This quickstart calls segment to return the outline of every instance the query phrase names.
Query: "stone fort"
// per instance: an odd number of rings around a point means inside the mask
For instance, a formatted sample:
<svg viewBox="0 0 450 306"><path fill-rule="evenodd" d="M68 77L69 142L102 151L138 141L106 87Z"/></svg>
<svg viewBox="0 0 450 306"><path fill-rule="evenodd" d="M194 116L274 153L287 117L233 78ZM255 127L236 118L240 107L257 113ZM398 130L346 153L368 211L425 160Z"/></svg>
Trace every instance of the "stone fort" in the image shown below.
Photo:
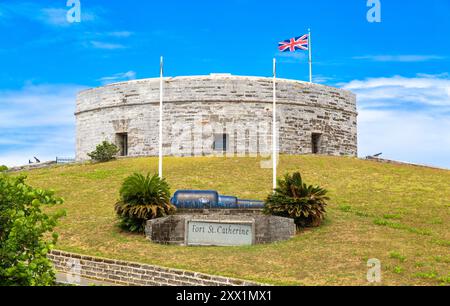
<svg viewBox="0 0 450 306"><path fill-rule="evenodd" d="M223 74L212 74L208 76L196 76L164 78L163 154L167 156L252 155L270 156L272 148L273 78L238 76ZM76 113L76 160L85 160L98 144L105 140L114 143L119 147L121 156L157 156L159 144L159 114L160 82L159 77L118 83L83 91L78 94ZM356 96L349 91L322 85L292 80L276 79L278 141L279 153L284 154L316 154L357 156L357 121Z"/></svg>

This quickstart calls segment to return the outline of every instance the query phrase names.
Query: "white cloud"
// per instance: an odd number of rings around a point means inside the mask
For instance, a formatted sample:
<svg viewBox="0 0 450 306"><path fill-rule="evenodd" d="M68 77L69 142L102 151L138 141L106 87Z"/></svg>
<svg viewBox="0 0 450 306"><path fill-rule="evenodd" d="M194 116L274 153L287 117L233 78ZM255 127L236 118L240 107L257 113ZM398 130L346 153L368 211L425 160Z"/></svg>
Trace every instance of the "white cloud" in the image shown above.
<svg viewBox="0 0 450 306"><path fill-rule="evenodd" d="M0 91L0 164L5 164L9 166L23 164L35 156L42 160L52 160L57 156L74 156L74 130L75 122L74 113L75 109L76 93L86 87L75 85L34 85L30 84L19 90Z"/></svg>
<svg viewBox="0 0 450 306"><path fill-rule="evenodd" d="M361 157L382 152L384 157L404 161L450 168L450 81L447 74L435 75L422 75L411 78L397 76L389 78L371 78L364 80L355 80L343 85L343 88L353 91L357 94L359 108L359 150Z"/></svg>
<svg viewBox="0 0 450 306"><path fill-rule="evenodd" d="M441 56L437 55L368 55L364 56L361 56L355 57L352 59L365 60L366 60L378 62L422 62L438 60L442 60L446 58L446 57Z"/></svg>
<svg viewBox="0 0 450 306"><path fill-rule="evenodd" d="M279 62L286 63L301 63L305 61L308 57L307 52L285 52L281 53L277 53L275 56L279 59Z"/></svg>
<svg viewBox="0 0 450 306"><path fill-rule="evenodd" d="M50 6L43 4L28 2L18 2L0 3L0 26L5 25L10 26L16 24L20 24L23 20L35 22L37 24L46 26L50 30L57 30L64 29L64 32L59 31L57 36L52 34L37 38L26 42L28 44L34 44L43 45L67 43L76 43L85 48L90 48L106 50L114 50L127 48L123 41L136 34L134 32L123 30L95 31L91 31L93 21L97 25L108 25L108 23L102 16L107 12L101 7L92 7L86 8L82 6L80 23L70 23L67 19L67 14L70 8L65 6L64 0L60 5ZM74 29L75 31L68 31L68 29Z"/></svg>
<svg viewBox="0 0 450 306"><path fill-rule="evenodd" d="M134 35L134 33L129 31L114 31L116 32L111 32L105 33L109 36L120 38L127 38L133 35Z"/></svg>
<svg viewBox="0 0 450 306"><path fill-rule="evenodd" d="M103 82L102 83L102 84L106 84L123 81L136 79L136 72L132 71L128 71L128 72L113 74L115 75L100 78L99 81Z"/></svg>
<svg viewBox="0 0 450 306"><path fill-rule="evenodd" d="M371 78L364 80L355 80L343 85L343 88L353 91L357 94L360 101L364 106L375 106L379 103L397 107L401 104L416 104L428 106L441 106L450 107L450 79L445 77L445 75L439 75L435 76L422 74L412 78L408 78L400 76L389 77L385 78Z"/></svg>
<svg viewBox="0 0 450 306"><path fill-rule="evenodd" d="M330 82L334 80L334 78L329 76L319 75L314 75L313 78L313 82L316 83L321 84L325 84Z"/></svg>
<svg viewBox="0 0 450 306"><path fill-rule="evenodd" d="M38 19L42 21L44 23L55 26L69 26L70 24L67 20L67 10L60 8L45 8L41 10L41 14L39 16L38 14Z"/></svg>
<svg viewBox="0 0 450 306"><path fill-rule="evenodd" d="M105 49L110 50L123 49L127 47L121 44L105 42L95 41L91 41L91 46L97 49Z"/></svg>
<svg viewBox="0 0 450 306"><path fill-rule="evenodd" d="M74 157L75 153L75 134L73 126L61 126L51 132L37 128L35 132L30 132L30 130L16 130L14 135L18 140L13 144L10 143L5 145L0 142L0 165L5 165L9 167L23 165L27 164L29 160L34 161L35 156L42 161L48 161L55 160L57 156L60 157Z"/></svg>
<svg viewBox="0 0 450 306"><path fill-rule="evenodd" d="M383 157L390 158L395 160L432 165L448 168L450 169L450 120L449 116L443 116L435 114L405 111L369 110L361 109L359 116L359 150L361 156L365 156L383 152Z"/></svg>
<svg viewBox="0 0 450 306"><path fill-rule="evenodd" d="M32 127L45 125L48 126L55 126L73 121L73 114L75 110L75 104L76 92L84 88L76 85L26 85L23 89L15 91L0 91L0 106L2 110L0 114L0 128L17 127Z"/></svg>
<svg viewBox="0 0 450 306"><path fill-rule="evenodd" d="M65 6L65 2L58 6L50 7L35 3L27 2L15 2L11 3L0 3L0 14L2 14L4 20L11 20L18 17L30 20L54 27L67 27L73 24L67 21L67 13L70 8ZM85 9L83 8L81 12L81 23L98 20L97 14L91 9Z"/></svg>

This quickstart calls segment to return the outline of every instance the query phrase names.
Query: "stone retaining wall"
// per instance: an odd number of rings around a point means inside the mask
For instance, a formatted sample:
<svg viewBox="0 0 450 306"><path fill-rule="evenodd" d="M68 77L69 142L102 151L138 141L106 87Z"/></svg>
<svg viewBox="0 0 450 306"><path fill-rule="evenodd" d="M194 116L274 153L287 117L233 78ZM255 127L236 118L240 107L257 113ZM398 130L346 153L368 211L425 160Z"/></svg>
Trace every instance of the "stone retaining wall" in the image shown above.
<svg viewBox="0 0 450 306"><path fill-rule="evenodd" d="M48 256L53 263L56 270L63 273L79 275L85 278L114 283L120 285L143 286L259 286L260 284L232 278L216 276L188 271L138 263L87 256L54 250Z"/></svg>

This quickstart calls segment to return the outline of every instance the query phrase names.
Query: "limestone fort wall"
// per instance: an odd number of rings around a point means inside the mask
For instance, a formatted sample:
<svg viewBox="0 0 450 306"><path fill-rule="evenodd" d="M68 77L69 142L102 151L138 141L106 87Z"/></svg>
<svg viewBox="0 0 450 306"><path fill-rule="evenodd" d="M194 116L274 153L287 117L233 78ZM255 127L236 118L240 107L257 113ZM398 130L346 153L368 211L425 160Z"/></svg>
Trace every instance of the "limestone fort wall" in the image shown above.
<svg viewBox="0 0 450 306"><path fill-rule="evenodd" d="M223 75L164 78L164 150L164 155L185 156L212 155L223 152L223 144L217 145L221 140L226 146L226 154L270 154L272 146L272 78ZM87 153L93 151L98 144L106 140L123 146L123 134L127 137L127 156L158 156L159 126L159 79L143 79L113 84L83 91L78 94L76 114L76 160L87 160ZM277 120L279 128L279 145L281 154L296 154L357 155L357 123L356 96L351 92L336 88L292 80L277 79ZM227 135L223 139L220 135Z"/></svg>

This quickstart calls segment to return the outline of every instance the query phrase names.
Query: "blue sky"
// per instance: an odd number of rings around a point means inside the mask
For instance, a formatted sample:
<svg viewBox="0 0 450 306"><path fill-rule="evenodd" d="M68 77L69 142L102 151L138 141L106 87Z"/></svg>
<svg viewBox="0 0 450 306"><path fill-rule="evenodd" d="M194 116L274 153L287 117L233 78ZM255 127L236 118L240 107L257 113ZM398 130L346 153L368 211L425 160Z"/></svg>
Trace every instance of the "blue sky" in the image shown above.
<svg viewBox="0 0 450 306"><path fill-rule="evenodd" d="M283 54L277 53L277 41L305 34L309 26L313 30L314 82L345 88L357 92L359 109L359 150L361 156L382 152L389 158L450 168L450 4L449 0L407 1L381 0L381 23L367 22L367 0L264 1L242 0L212 1L143 1L139 0L117 1L81 0L81 23L68 23L66 19L66 0L38 1L1 1L0 6L0 144L0 164L23 164L34 156L44 159L74 155L74 124L75 94L81 89L123 80L158 76L159 56L164 55L166 60L165 73L171 76L208 74L220 72L241 75L271 76L271 58L277 56L279 77L308 80L307 53Z"/></svg>

